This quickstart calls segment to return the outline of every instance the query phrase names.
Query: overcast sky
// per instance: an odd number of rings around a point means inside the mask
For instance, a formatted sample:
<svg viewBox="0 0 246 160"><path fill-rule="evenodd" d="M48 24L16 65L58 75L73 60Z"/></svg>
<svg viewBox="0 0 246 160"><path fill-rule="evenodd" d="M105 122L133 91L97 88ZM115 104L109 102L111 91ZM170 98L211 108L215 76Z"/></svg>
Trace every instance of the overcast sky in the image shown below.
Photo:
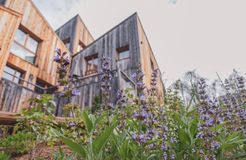
<svg viewBox="0 0 246 160"><path fill-rule="evenodd" d="M80 15L95 39L135 12L138 12L153 50L162 72L164 72L164 78L168 84L176 79L181 78L186 71L195 69L199 74L211 79L216 78L216 71L223 77L231 73L233 68L237 69L244 73L246 73L246 0L33 0L43 14L54 29L56 29L76 14Z"/></svg>

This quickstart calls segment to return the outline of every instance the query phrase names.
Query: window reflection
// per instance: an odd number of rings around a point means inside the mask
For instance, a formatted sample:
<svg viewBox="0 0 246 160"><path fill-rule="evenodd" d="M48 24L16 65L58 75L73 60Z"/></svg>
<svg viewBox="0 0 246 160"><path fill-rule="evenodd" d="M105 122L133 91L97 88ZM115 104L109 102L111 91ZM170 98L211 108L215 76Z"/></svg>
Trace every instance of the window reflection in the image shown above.
<svg viewBox="0 0 246 160"><path fill-rule="evenodd" d="M94 74L98 72L98 58L97 54L95 55L84 58L86 59L86 75Z"/></svg>
<svg viewBox="0 0 246 160"><path fill-rule="evenodd" d="M11 53L12 53L25 60L33 64L35 59L35 55L26 49L21 46L15 42L12 44L11 51L10 49Z"/></svg>
<svg viewBox="0 0 246 160"><path fill-rule="evenodd" d="M19 29L16 32L15 36L14 41L10 50L12 54L16 55L21 58L33 64L34 64L35 60L35 56L38 46L38 41L37 41L31 37L30 36L30 35L26 33Z"/></svg>
<svg viewBox="0 0 246 160"><path fill-rule="evenodd" d="M119 53L119 60L120 60L124 59L129 58L129 50L125 50L127 51L123 51Z"/></svg>
<svg viewBox="0 0 246 160"><path fill-rule="evenodd" d="M23 82L22 81L20 78L23 78L23 74L24 76L23 72L19 71L16 69L9 66L5 66L4 69L3 78L19 84Z"/></svg>

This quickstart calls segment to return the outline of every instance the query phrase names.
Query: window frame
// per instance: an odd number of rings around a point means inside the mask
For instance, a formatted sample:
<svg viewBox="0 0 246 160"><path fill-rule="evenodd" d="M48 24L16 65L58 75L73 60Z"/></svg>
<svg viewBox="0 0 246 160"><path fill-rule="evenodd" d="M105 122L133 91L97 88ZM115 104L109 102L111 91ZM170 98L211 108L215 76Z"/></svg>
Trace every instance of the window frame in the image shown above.
<svg viewBox="0 0 246 160"><path fill-rule="evenodd" d="M70 38L65 38L67 39L62 40L65 46L69 51L71 47L71 43ZM67 44L69 43L69 46L67 48Z"/></svg>
<svg viewBox="0 0 246 160"><path fill-rule="evenodd" d="M154 69L155 71L155 67L154 63L152 59L150 59L150 63L152 65L150 65L153 73Z"/></svg>
<svg viewBox="0 0 246 160"><path fill-rule="evenodd" d="M56 87L50 84L39 78L37 78L35 83L34 92L40 94L48 93L49 94L53 94L57 89ZM41 88L41 87L45 89L43 91ZM42 90L41 92L39 91Z"/></svg>
<svg viewBox="0 0 246 160"><path fill-rule="evenodd" d="M13 42L14 43L25 50L34 55L34 58L33 63L28 61L25 59L24 59L25 61L34 65L35 65L36 60L37 56L38 49L40 45L40 40L30 32L25 29L24 28L20 26L17 30L16 32L18 31L19 30L25 34L24 43L22 44L14 39ZM34 52L28 48L27 47L28 41L30 38L37 42L37 44L36 51ZM11 50L11 53L19 57L17 53L13 53ZM22 57L19 58L23 59ZM16 33L15 34L16 37ZM12 46L11 47L12 49Z"/></svg>
<svg viewBox="0 0 246 160"><path fill-rule="evenodd" d="M83 42L79 40L78 47L77 48L77 52L79 52L85 48L86 46ZM79 51L79 47L83 49L81 49Z"/></svg>
<svg viewBox="0 0 246 160"><path fill-rule="evenodd" d="M130 59L130 54L129 45L125 45L127 46L121 47L116 49L117 53L117 60L120 61L128 59ZM120 58L120 54L124 52L125 52L128 51L128 57L124 58Z"/></svg>
<svg viewBox="0 0 246 160"><path fill-rule="evenodd" d="M88 69L88 64L90 63L87 63L91 60L95 60L95 59L99 60L97 52L96 54L90 55L86 57L85 58L86 63L85 76L96 74L98 73L98 66L99 66L97 63L97 67L96 71L94 71L90 72L92 71Z"/></svg>
<svg viewBox="0 0 246 160"><path fill-rule="evenodd" d="M23 79L24 81L25 75L25 71L21 70L18 68L12 65L8 64L7 63L4 67L3 74L2 78L6 79L14 83L22 85L24 83ZM5 71L5 67L7 67L13 70L14 72L14 74L10 73ZM4 74L6 74L10 76L11 76L11 80L4 77ZM15 75L18 73L20 73L20 76L19 77ZM18 82L15 82L15 79L18 79Z"/></svg>

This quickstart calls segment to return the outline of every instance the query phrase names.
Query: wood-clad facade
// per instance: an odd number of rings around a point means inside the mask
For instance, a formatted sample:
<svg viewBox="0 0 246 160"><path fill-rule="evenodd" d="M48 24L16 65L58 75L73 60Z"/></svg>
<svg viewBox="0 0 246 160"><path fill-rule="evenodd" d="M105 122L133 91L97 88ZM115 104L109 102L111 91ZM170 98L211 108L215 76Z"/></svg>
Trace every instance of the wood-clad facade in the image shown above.
<svg viewBox="0 0 246 160"><path fill-rule="evenodd" d="M164 93L164 87L160 77L161 74L157 63L150 45L137 14L136 13L131 16L112 29L96 40L83 50L76 54L73 58L72 66L71 71L71 75L76 75L80 77L97 77L97 73L101 73L102 71L100 59L104 56L111 58L111 70L119 70L124 73L125 76L116 76L117 78L113 79L112 86L114 95L112 95L112 102L114 102L115 94L118 90L122 89L126 89L126 83L130 78L133 73L137 71L136 70L140 65L145 75L144 82L149 89L150 87L151 75L155 69L158 69L159 76L157 85L158 89L158 95L160 100L162 101ZM87 75L88 65L88 59L95 56L98 61L96 68L96 73ZM99 95L100 91L97 86L87 85L80 89L82 93L85 92L90 95ZM74 98L74 103L75 103L82 107L85 106L89 106L86 104L91 104L91 99L86 98L83 94L79 97ZM95 78L93 78L91 82L95 82ZM120 85L118 82L123 80L123 81ZM98 82L99 79L97 78L96 82ZM83 80L80 81L83 83ZM88 78L86 79L88 82ZM90 84L89 82L86 83Z"/></svg>
<svg viewBox="0 0 246 160"><path fill-rule="evenodd" d="M158 66L152 50L141 23L137 14L135 13L100 37L95 41L78 14L55 31L52 28L36 7L31 0L0 0L0 111L17 113L23 108L28 106L28 99L42 93L39 90L48 91L47 88L53 88L58 84L57 65L53 60L55 54L55 49L59 48L63 51L68 52L72 58L72 62L70 70L70 75L77 75L80 79L77 86L81 93L80 96L71 98L71 102L77 104L82 108L87 107L92 105L94 97L99 96L101 92L100 90L101 60L103 56L111 58L111 68L113 72L111 100L114 104L116 93L118 90L130 87L135 89L136 85L132 80L131 76L137 69L140 65L145 74L144 81L148 89L150 86L151 74ZM57 115L61 116L63 112L62 105L66 100L57 97ZM160 76L158 82L158 97L162 100L164 92L163 86Z"/></svg>
<svg viewBox="0 0 246 160"><path fill-rule="evenodd" d="M55 55L55 49L60 48L65 51L68 51L65 46L48 23L35 6L31 0L7 0L0 7L0 63L0 79L2 79L0 85L0 110L5 111L18 112L21 108L26 107L27 99L33 95L35 86L34 85L41 81L43 84L47 84L47 86L53 86L57 85L57 64L53 62L53 58ZM30 39L30 48L32 48L31 44L36 43L37 48L31 62L34 63L30 63L29 57L25 58L21 53L14 53L22 50L28 52L30 51L22 46L16 39L22 39L15 37L20 32ZM13 69L21 72L22 83L14 84L3 78L12 76L5 72L6 66L11 67L11 71ZM13 48L17 43L19 48L13 50ZM20 89L21 87L26 89Z"/></svg>
<svg viewBox="0 0 246 160"><path fill-rule="evenodd" d="M58 29L56 31L57 34L64 43L67 44L67 47L73 55L82 50L82 49L87 47L90 43L94 41L94 39L84 23L79 15L77 15L71 19L63 25Z"/></svg>

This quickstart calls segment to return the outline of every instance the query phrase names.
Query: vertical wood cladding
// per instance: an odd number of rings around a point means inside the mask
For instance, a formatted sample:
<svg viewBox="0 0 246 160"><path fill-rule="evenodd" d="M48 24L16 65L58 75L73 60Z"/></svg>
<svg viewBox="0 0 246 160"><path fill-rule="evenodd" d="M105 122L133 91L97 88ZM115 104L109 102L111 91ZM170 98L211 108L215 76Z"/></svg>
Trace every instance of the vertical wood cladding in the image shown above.
<svg viewBox="0 0 246 160"><path fill-rule="evenodd" d="M68 51L63 43L59 38L51 27L35 6L31 0L6 0L4 6L0 6L0 73L0 80L1 80L4 68L6 64L24 71L24 78L27 82L31 74L33 76L32 83L35 84L37 78L51 85L56 85L57 83L58 77L56 72L57 68L57 64L52 60L55 55L55 49L60 48L64 51ZM1 82L0 95L0 110L15 112L19 111L22 107L26 107L28 102L27 100L32 96L31 92L25 88L21 89L21 86L16 84L6 83ZM16 31L20 27L24 30L29 34L38 39L39 43L38 49L36 53L36 61L34 65L13 54L10 51ZM27 83L24 83L22 87L27 87ZM35 88L32 85L30 88L31 89Z"/></svg>
<svg viewBox="0 0 246 160"><path fill-rule="evenodd" d="M20 111L23 107L27 107L29 106L29 102L28 100L36 95L32 90L28 89L7 80L2 80L4 79L0 80L0 111L11 112L20 112Z"/></svg>
<svg viewBox="0 0 246 160"><path fill-rule="evenodd" d="M164 86L161 78L162 74L160 70L157 62L154 56L154 54L151 47L145 32L140 20L138 16L137 18L138 30L139 41L140 51L141 59L140 57L141 62L141 66L143 71L144 71L145 76L144 81L148 88L149 86L150 88L151 76L153 69L158 69L158 76L157 85L158 95L160 100L163 101L164 93Z"/></svg>
<svg viewBox="0 0 246 160"><path fill-rule="evenodd" d="M20 23L21 19L21 15L20 14L2 6L0 6L0 78L2 77L3 71L4 66L6 65L9 54L9 50L11 46L11 42L13 41L13 36L14 38L15 31L18 27Z"/></svg>
<svg viewBox="0 0 246 160"><path fill-rule="evenodd" d="M39 44L38 49L36 55L36 61L34 65L33 65L18 57L10 53L8 57L7 63L11 64L12 66L21 67L25 72L25 80L28 80L29 75L31 74L34 76L33 83L35 83L37 77L38 78L54 86L57 82L57 73L56 75L57 64L53 60L54 55L55 57L55 52L54 52L56 48L60 48L65 51L67 50L65 46L36 7L31 0L6 0L4 7L15 11L22 15L22 18L20 24L21 27L30 34L37 38L39 40ZM8 31L14 34L17 28L8 28ZM12 44L13 42L13 37L12 39L6 40L5 43ZM9 54L9 49L4 51L5 55ZM0 33L0 37L6 34L2 31ZM2 25L3 18L0 19ZM11 22L11 19L6 20ZM1 66L0 70L3 68Z"/></svg>
<svg viewBox="0 0 246 160"><path fill-rule="evenodd" d="M61 40L65 41L68 40L70 41L70 45L69 49L72 54L74 54L78 52L78 47L81 42L84 47L85 47L90 44L94 40L92 36L82 20L78 14L63 25L58 29L56 31L57 35L59 36Z"/></svg>
<svg viewBox="0 0 246 160"><path fill-rule="evenodd" d="M117 49L125 46L129 46L130 57L128 61L125 61L125 66L128 66L123 70L129 77L133 72L133 70L135 70L140 62L139 59L140 59L137 28L136 14L134 14L134 15L128 18L117 26L96 40L88 46L83 50L74 56L71 70L71 74L75 74L79 76L85 76L86 66L86 57L91 56L95 54L99 54L98 55L99 60L101 59L103 55L111 58L111 66L112 70L116 69L117 67ZM98 72L100 73L102 69L101 68L101 62L99 61L98 68Z"/></svg>
<svg viewBox="0 0 246 160"><path fill-rule="evenodd" d="M134 14L96 40L92 43L86 48L74 56L72 64L71 73L82 77L86 76L86 57L92 56L96 54L98 55L99 60L103 57L101 56L111 57L111 66L112 70L117 69L117 63L119 63L118 66L121 66L122 71L129 77L135 72L140 63L141 67L145 74L144 81L149 89L150 86L151 76L153 69L158 69L157 63L155 59L151 48L137 14ZM79 105L84 107L88 100L90 105L92 98L88 95L99 95L100 91L100 85L92 85L94 81L87 78L86 80L88 84L92 83L91 85L86 85L81 88L81 95L75 98L74 102ZM117 62L119 53L117 51L121 48L127 46L129 49L129 54L130 58L121 62ZM162 82L160 77L158 78L158 85L157 83L158 91L158 96L162 102L164 91ZM114 85L112 87L112 92L116 93L118 89L122 89L122 86ZM102 72L100 60L98 66L98 72L101 73ZM117 84L117 78L116 78L112 84ZM99 80L97 79L98 84L100 84Z"/></svg>

